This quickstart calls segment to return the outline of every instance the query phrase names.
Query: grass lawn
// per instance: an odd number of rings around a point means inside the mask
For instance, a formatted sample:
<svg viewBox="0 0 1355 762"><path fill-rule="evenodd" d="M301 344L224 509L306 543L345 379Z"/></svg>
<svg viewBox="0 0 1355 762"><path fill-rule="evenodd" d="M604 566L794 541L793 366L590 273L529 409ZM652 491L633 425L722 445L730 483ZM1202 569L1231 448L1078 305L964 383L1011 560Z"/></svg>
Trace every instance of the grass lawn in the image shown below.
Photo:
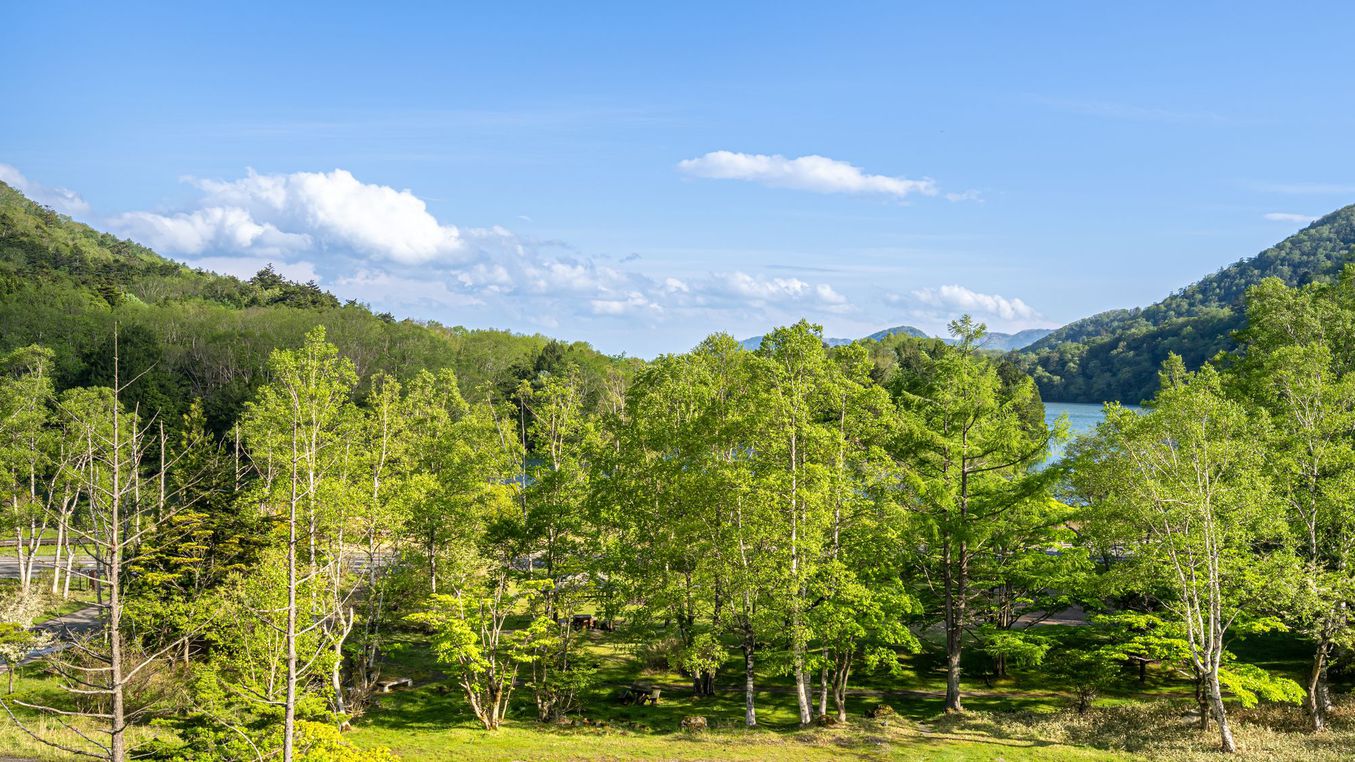
<svg viewBox="0 0 1355 762"><path fill-rule="evenodd" d="M930 675L905 671L904 675L869 677L861 684L864 693L851 697L848 708L853 721L846 727L800 729L791 683L788 677L761 677L757 705L760 728L744 728L741 674L731 660L714 696L697 698L680 674L657 670L641 670L633 658L613 647L605 634L593 633L589 650L596 663L598 683L583 699L573 727L550 726L536 722L530 693L522 688L515 694L510 722L497 732L486 732L476 723L458 689L445 680L428 651L410 640L392 653L388 675L414 678L417 688L381 697L379 706L362 718L348 738L363 747L383 746L408 760L732 759L737 760L924 759L947 760L1092 760L1125 758L1115 753L1008 735L1001 737L959 729L932 731L917 721L936 717L942 705ZM1067 702L1061 695L1047 691L1032 692L1011 683L977 692L968 702L977 710L1049 712ZM637 681L661 687L664 694L659 706L627 706L616 700L619 689ZM885 723L864 719L865 710L887 702L901 714ZM694 734L679 729L683 716L705 716L712 729ZM932 664L924 659L917 666L926 671Z"/></svg>
<svg viewBox="0 0 1355 762"><path fill-rule="evenodd" d="M567 724L536 723L530 690L516 691L509 723L494 733L479 728L458 688L446 678L424 642L410 635L391 651L386 677L412 677L416 687L382 696L345 737L359 748L387 748L403 760L819 760L1123 760L1143 758L1186 762L1218 759L1216 735L1195 729L1190 686L1165 670L1152 670L1142 685L1127 672L1124 682L1097 701L1097 709L1083 716L1069 711L1069 694L1037 670L1016 670L1008 678L983 680L981 658L968 666L964 715L942 715L940 658L931 650L907 659L898 674L866 673L854 681L847 726L800 729L789 677L759 675L758 729L744 729L741 663L734 655L719 678L716 696L696 698L682 676L664 669L646 669L609 634L591 633L588 649L597 667L597 680ZM1355 703L1343 701L1332 716L1332 731L1317 737L1304 734L1298 708L1278 707L1231 711L1244 760L1301 759L1305 762L1331 762L1355 758ZM1291 676L1303 672L1307 646L1287 635L1275 633L1237 644L1238 656ZM32 741L0 714L0 755L47 760L74 759ZM35 666L24 669L19 689L26 701L63 703L56 683ZM659 706L625 706L616 699L619 688L639 681L659 687L664 691ZM689 714L707 718L709 731L688 733L679 726ZM866 710L887 702L898 714L885 720L866 719ZM134 734L141 739L170 731L138 727Z"/></svg>
<svg viewBox="0 0 1355 762"><path fill-rule="evenodd" d="M86 759L43 744L17 726L5 712L0 711L0 758L8 757L48 761ZM31 664L21 668L17 676L15 695L3 698L11 698L34 704L53 706L68 706L69 697L41 665ZM79 744L79 739L52 717L11 704L10 709L31 730L43 737L68 745ZM165 731L141 725L132 725L128 731L129 743L134 746L158 736L164 735ZM68 718L72 724L91 737L101 738L98 726L83 718ZM7 675L0 675L0 695L5 690Z"/></svg>
<svg viewBox="0 0 1355 762"><path fill-rule="evenodd" d="M584 697L574 725L566 727L537 724L528 690L516 692L510 722L496 732L483 732L470 714L458 689L447 681L426 649L411 641L393 654L388 674L414 678L417 688L383 697L376 708L358 721L349 738L362 747L386 746L404 760L732 759L999 760L1217 759L1215 734L1194 728L1192 686L1166 670L1150 670L1143 684L1130 675L1096 701L1098 709L1087 715L1073 714L1066 688L1038 670L1015 670L1008 678L984 680L981 656L967 666L964 716L941 715L941 656L932 649L906 659L901 673L864 674L854 680L847 727L800 729L789 677L760 675L757 700L760 728L744 729L740 663L734 657L724 668L715 697L695 698L682 676L662 670L644 670L605 635L594 632L590 650L597 664L599 685ZM1272 707L1233 713L1243 759L1303 759L1307 762L1355 758L1355 707L1323 737L1304 736L1297 708ZM1234 644L1240 657L1291 677L1304 671L1308 646L1289 635L1274 633ZM617 690L636 681L663 687L660 706L625 706L616 701ZM865 711L882 702L890 704L899 715L886 723L865 719ZM680 729L680 720L687 715L706 716L712 730L691 734Z"/></svg>
<svg viewBox="0 0 1355 762"><path fill-rule="evenodd" d="M675 760L833 760L848 759L871 760L908 759L949 760L1124 760L1123 755L1032 740L995 738L963 733L923 733L901 725L883 726L871 721L848 727L784 732L769 730L718 730L701 733L645 733L623 730L562 730L543 728L531 724L509 725L492 734L464 724L423 729L385 727L379 719L350 735L357 744L385 746L406 760L583 760L587 759L632 760L670 759Z"/></svg>
<svg viewBox="0 0 1355 762"><path fill-rule="evenodd" d="M750 730L739 727L741 707L740 696L706 698L700 701L685 697L663 702L657 707L602 707L589 715L607 723L605 727L558 727L539 724L530 718L528 705L516 707L529 717L517 720L494 732L485 732L469 716L459 695L431 685L386 697L379 709L366 717L348 737L362 747L384 746L406 760L565 760L588 759L629 760L663 759L684 760L720 759L739 760L933 759L938 760L1104 760L1125 758L1114 753L1050 743L1036 739L994 736L964 731L927 732L906 716L885 722L861 719L841 728L795 729L793 698L787 694L765 693L759 696L767 727ZM677 729L681 716L698 713L716 721L713 730L691 733Z"/></svg>

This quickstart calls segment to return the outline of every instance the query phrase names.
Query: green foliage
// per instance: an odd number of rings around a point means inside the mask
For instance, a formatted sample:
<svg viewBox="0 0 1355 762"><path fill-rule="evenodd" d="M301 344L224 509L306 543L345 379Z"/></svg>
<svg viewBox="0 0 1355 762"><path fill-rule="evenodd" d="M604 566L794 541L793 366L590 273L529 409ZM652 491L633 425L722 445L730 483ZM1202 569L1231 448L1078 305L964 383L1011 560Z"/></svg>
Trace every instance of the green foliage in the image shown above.
<svg viewBox="0 0 1355 762"><path fill-rule="evenodd" d="M1146 414L1112 406L1096 436L1073 446L1069 464L1041 467L1064 425L1046 426L1040 389L1014 358L984 350L985 328L964 317L950 342L899 335L827 349L819 326L803 322L769 332L751 353L723 334L650 363L603 357L582 344L396 321L265 270L246 282L193 272L0 192L0 488L7 532L37 548L54 527L81 540L98 535L116 464L130 546L121 573L123 643L190 685L191 700L161 702L159 758L191 760L274 757L294 730L297 759L386 760L348 744L338 729L372 711L396 639L425 659L433 693L450 680L483 729L495 729L522 708L549 722L606 710L599 697L642 666L657 680L690 677L694 703L737 712L728 685L740 685L745 723L758 722L758 703L794 700L796 715L771 713L774 722L809 724L830 702L845 721L856 681L884 691L932 679L935 621L946 639L947 708L961 710L962 651L990 662L993 676L1046 677L1087 712L1099 694L1133 692L1132 676L1195 685L1220 722L1224 706L1300 701L1306 689L1238 657L1228 639L1290 631L1317 644L1313 683L1320 690L1327 658L1352 642L1355 439L1355 269L1335 283L1325 281L1349 231L1345 212L1325 219L1289 244L1148 309L1081 323L1035 353L1045 388L1137 386L1142 369L1173 348ZM1238 316L1239 287L1264 270L1315 282L1298 290L1269 279L1248 292L1245 352L1191 373ZM12 662L36 641L31 619L0 623L0 656ZM1098 612L1085 627L1031 626L1076 606Z"/></svg>
<svg viewBox="0 0 1355 762"><path fill-rule="evenodd" d="M124 401L175 426L194 399L201 400L210 431L225 434L266 378L269 355L276 346L296 346L317 323L326 326L328 338L360 369L364 382L382 371L407 382L421 370L455 369L464 395L478 401L490 396L503 400L521 380L534 377L539 355L552 343L544 337L388 319L355 302L344 304L312 283L291 283L268 267L248 281L198 270L167 260L139 245L87 227L33 203L8 186L0 186L0 354L39 342L51 349L56 389L107 384L111 371L110 344L115 325L120 328L124 377L141 376ZM593 410L604 403L612 374L629 375L637 361L606 357L582 342L552 348L553 367L574 366L584 379L586 404Z"/></svg>
<svg viewBox="0 0 1355 762"><path fill-rule="evenodd" d="M1188 368L1197 368L1219 353L1237 348L1232 335L1246 325L1243 303L1247 290L1269 277L1290 286L1333 281L1355 251L1355 205L1329 214L1298 233L1255 256L1230 265L1146 308L1102 313L1065 326L1020 352L1021 365L1035 377L1045 398L1063 401L1120 401L1133 404L1151 397L1158 387L1157 369L1171 353L1180 356Z"/></svg>
<svg viewBox="0 0 1355 762"><path fill-rule="evenodd" d="M1011 665L1022 667L1037 665L1043 662L1052 645L1049 639L1039 632L1031 629L1015 630L998 629L990 625L979 629L978 637L986 653L995 658L999 658Z"/></svg>
<svg viewBox="0 0 1355 762"><path fill-rule="evenodd" d="M700 685L703 681L713 682L715 675L728 658L729 654L725 647L713 633L703 632L696 635L690 644L678 655L675 666L685 673L694 677Z"/></svg>
<svg viewBox="0 0 1355 762"><path fill-rule="evenodd" d="M1276 703L1300 704L1304 700L1306 692L1295 680L1275 675L1256 665L1234 662L1221 669L1219 674L1220 680L1234 699L1243 707L1254 707L1261 701Z"/></svg>

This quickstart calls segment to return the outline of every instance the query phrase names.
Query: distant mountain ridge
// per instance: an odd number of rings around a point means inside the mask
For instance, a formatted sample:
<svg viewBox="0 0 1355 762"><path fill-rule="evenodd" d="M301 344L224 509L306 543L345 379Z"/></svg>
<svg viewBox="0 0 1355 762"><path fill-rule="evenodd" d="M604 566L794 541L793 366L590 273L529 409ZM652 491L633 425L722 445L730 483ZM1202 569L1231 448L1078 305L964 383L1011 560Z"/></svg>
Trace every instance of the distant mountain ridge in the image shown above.
<svg viewBox="0 0 1355 762"><path fill-rule="evenodd" d="M1233 349L1232 335L1244 325L1243 300L1246 290L1268 277L1277 277L1291 286L1335 278L1345 264L1355 261L1355 204L1332 212L1270 248L1221 269L1147 307L1106 311L1068 324L1022 350L1022 366L1035 377L1045 400L1077 402L1123 401L1132 404L1151 397L1157 387L1157 369L1170 352L1180 354L1189 367L1197 367L1222 351Z"/></svg>
<svg viewBox="0 0 1355 762"><path fill-rule="evenodd" d="M988 332L978 346L984 349L1006 352L1022 349L1040 340L1051 333L1055 329L1026 329L1016 333ZM890 336L902 334L917 338L940 338L948 343L953 343L952 339L944 337L935 337L913 326L901 325L876 331L862 339L881 341ZM754 351L760 347L763 337L759 335L745 339L739 342L743 348ZM858 339L830 338L824 338L824 344L831 347L851 344Z"/></svg>
<svg viewBox="0 0 1355 762"><path fill-rule="evenodd" d="M757 335L739 341L740 346L749 351L755 351L760 348L764 335ZM831 347L847 345L853 343L854 339L832 338L825 338L823 341L824 345Z"/></svg>
<svg viewBox="0 0 1355 762"><path fill-rule="evenodd" d="M1011 334L999 332L988 332L980 342L980 346L985 349L1001 351L1013 351L1025 348L1041 340L1052 333L1056 329L1035 328L1037 329L1027 329Z"/></svg>

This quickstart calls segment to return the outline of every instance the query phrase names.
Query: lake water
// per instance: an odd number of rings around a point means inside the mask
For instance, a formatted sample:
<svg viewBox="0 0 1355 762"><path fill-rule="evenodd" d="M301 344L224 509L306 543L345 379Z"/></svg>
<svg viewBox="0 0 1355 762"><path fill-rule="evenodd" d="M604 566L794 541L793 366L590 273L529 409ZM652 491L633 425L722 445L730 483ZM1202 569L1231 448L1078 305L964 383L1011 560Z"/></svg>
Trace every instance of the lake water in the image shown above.
<svg viewBox="0 0 1355 762"><path fill-rule="evenodd" d="M1104 417L1104 409L1102 404L1083 403L1045 402L1046 422L1051 426L1062 415L1066 414L1068 418L1070 439L1092 431ZM1066 443L1054 446L1050 460L1055 460L1062 456ZM1124 406L1136 410L1138 406Z"/></svg>

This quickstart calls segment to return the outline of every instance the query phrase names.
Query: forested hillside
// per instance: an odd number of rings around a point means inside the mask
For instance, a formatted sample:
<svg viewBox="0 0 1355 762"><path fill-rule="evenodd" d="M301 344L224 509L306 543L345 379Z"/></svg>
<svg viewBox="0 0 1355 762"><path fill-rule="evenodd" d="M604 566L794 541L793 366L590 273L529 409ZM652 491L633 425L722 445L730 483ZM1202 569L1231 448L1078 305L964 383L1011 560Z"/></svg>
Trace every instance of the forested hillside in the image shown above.
<svg viewBox="0 0 1355 762"><path fill-rule="evenodd" d="M1132 404L1151 397L1158 384L1157 371L1170 353L1181 355L1188 367L1197 367L1220 352L1234 348L1233 334L1245 325L1242 301L1247 289L1273 276L1292 286L1334 279L1355 252L1355 206L1349 206L1321 218L1303 230L1255 256L1232 264L1148 307L1107 311L1072 323L1039 340L1021 353L1023 365L1035 378L1046 400L1099 402L1113 399Z"/></svg>
<svg viewBox="0 0 1355 762"><path fill-rule="evenodd" d="M278 346L294 346L317 324L325 326L329 338L353 361L362 382L383 371L406 380L419 370L454 369L467 398L504 397L522 380L564 361L582 368L591 403L599 398L610 374L627 372L637 363L605 357L584 343L564 344L546 338L396 319L353 302L343 303L314 284L292 283L268 269L247 281L192 269L171 261L142 246L93 229L32 202L0 182L0 353L38 342L54 351L54 376L58 388L109 384L112 326L119 325L123 373L142 375L127 402L162 412L165 420L178 421L192 399L202 400L210 429L220 431L235 420L262 380L269 353Z"/></svg>

